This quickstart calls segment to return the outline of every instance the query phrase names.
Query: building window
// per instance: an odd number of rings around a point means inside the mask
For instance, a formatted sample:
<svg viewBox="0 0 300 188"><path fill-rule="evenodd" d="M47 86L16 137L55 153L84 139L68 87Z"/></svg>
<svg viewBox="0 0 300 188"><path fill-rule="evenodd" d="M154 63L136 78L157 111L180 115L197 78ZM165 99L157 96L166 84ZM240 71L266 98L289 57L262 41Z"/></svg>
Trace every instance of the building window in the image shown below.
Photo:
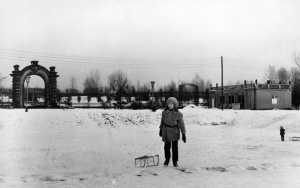
<svg viewBox="0 0 300 188"><path fill-rule="evenodd" d="M228 102L229 104L234 103L234 96L233 95L229 95L228 98Z"/></svg>
<svg viewBox="0 0 300 188"><path fill-rule="evenodd" d="M221 97L223 96L218 95L218 98L219 102L218 100L219 104L224 104L225 102L224 98L225 100L225 96ZM222 101L222 99L223 99L223 100Z"/></svg>
<svg viewBox="0 0 300 188"><path fill-rule="evenodd" d="M244 95L238 95L237 102L243 104L244 104Z"/></svg>
<svg viewBox="0 0 300 188"><path fill-rule="evenodd" d="M273 96L272 99L272 104L278 104L278 96Z"/></svg>

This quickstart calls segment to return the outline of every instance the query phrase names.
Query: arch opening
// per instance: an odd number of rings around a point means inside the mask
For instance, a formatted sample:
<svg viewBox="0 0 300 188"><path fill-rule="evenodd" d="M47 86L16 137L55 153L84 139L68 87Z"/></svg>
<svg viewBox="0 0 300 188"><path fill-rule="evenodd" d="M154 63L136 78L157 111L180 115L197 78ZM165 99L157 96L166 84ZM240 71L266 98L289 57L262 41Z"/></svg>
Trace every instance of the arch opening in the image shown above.
<svg viewBox="0 0 300 188"><path fill-rule="evenodd" d="M45 100L46 96L45 89L45 82L43 78L39 76L35 75L31 75L28 84L28 89L26 79L24 80L23 87L23 100L24 106L33 107L45 107Z"/></svg>
<svg viewBox="0 0 300 188"><path fill-rule="evenodd" d="M57 78L58 76L56 71L55 73L55 67L50 67L50 71L42 66L38 65L38 61L32 61L31 64L20 71L19 69L19 65L15 65L11 75L13 78L13 107L24 107L29 106L36 105L48 108L58 107L57 102ZM26 77L30 76L31 78L28 83L28 98L27 95L27 84Z"/></svg>
<svg viewBox="0 0 300 188"><path fill-rule="evenodd" d="M185 106L190 104L194 104L198 106L199 104L199 87L197 85L188 83L186 84L179 85L179 105L181 106Z"/></svg>

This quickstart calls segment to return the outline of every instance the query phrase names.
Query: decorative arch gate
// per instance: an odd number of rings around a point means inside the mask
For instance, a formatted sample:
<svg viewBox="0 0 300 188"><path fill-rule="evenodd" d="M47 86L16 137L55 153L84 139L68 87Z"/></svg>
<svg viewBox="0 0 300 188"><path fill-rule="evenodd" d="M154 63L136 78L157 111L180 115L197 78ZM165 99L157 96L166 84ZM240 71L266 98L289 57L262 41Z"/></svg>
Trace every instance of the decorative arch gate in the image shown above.
<svg viewBox="0 0 300 188"><path fill-rule="evenodd" d="M179 85L179 106L182 106L183 96L183 90L184 86L190 85L190 86L194 87L194 101L195 105L197 105L198 107L199 103L199 87L197 85L189 83L185 83L187 84L183 84Z"/></svg>
<svg viewBox="0 0 300 188"><path fill-rule="evenodd" d="M54 66L50 67L50 71L45 68L45 67L38 65L38 61L31 61L31 65L28 66L24 68L20 71L19 69L19 65L15 65L11 75L14 78L12 79L13 87L12 95L13 101L13 107L17 108L22 107L24 107L24 100L25 92L24 85L26 78L26 76L35 75L40 76L43 80L45 84L45 94L44 92L45 100L45 107L49 108L56 107L57 107L57 77L59 77L55 71L55 67Z"/></svg>

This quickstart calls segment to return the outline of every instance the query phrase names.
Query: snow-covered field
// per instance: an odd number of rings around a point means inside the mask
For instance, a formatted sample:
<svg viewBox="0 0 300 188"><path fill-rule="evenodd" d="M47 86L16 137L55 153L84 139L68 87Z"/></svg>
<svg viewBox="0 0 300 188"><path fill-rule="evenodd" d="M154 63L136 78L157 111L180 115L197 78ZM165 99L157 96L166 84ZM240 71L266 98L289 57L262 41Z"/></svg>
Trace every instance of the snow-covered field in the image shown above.
<svg viewBox="0 0 300 188"><path fill-rule="evenodd" d="M252 187L300 187L300 141L289 141L289 137L300 136L300 111L292 111L274 110L268 111L230 110L188 108L182 109L187 131L187 143L179 142L179 167L175 169L172 165L166 168L162 166L164 158L163 143L158 135L161 110L154 112L147 110L114 110L92 109L29 109L29 113L22 109L0 109L0 187L129 187ZM160 166L140 168L135 167L134 158L146 155L160 155ZM279 129L282 125L286 130L286 142L280 142Z"/></svg>

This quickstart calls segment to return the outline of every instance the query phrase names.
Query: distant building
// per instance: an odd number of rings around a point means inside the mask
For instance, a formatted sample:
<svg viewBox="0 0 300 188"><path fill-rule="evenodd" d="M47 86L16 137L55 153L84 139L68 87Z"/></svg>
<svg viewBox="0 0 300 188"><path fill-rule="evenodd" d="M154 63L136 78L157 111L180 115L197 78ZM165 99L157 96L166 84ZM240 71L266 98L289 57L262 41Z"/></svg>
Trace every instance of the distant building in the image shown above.
<svg viewBox="0 0 300 188"><path fill-rule="evenodd" d="M223 94L224 98L223 107L225 109L251 109L264 110L277 108L278 109L292 109L292 90L290 84L272 84L269 82L266 84L258 84L256 80L256 83L246 84L246 82L242 85L223 86ZM217 84L216 87L211 87L209 93L209 108L222 108L221 104L221 88Z"/></svg>

